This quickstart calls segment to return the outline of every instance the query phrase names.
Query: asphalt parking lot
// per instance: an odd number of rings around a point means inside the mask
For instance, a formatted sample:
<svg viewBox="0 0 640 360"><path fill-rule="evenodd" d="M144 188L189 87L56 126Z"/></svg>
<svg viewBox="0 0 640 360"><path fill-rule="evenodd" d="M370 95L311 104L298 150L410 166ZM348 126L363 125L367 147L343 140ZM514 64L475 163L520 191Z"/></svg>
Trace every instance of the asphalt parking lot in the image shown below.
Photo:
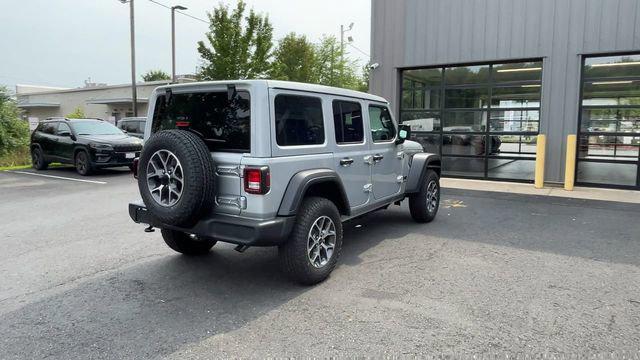
<svg viewBox="0 0 640 360"><path fill-rule="evenodd" d="M445 189L438 219L429 225L412 223L406 204L353 221L345 227L344 247L339 265L327 281L315 287L294 286L279 274L275 248L251 248L241 255L228 245L217 245L207 257L187 258L172 252L162 241L159 232L147 233L128 218L127 203L137 198L136 184L126 169L109 170L88 178L77 176L72 169L55 169L40 173L57 177L44 177L23 172L0 172L0 242L0 358L79 358L183 358L297 356L314 357L372 355L453 354L609 354L613 351L638 353L640 338L640 205Z"/></svg>

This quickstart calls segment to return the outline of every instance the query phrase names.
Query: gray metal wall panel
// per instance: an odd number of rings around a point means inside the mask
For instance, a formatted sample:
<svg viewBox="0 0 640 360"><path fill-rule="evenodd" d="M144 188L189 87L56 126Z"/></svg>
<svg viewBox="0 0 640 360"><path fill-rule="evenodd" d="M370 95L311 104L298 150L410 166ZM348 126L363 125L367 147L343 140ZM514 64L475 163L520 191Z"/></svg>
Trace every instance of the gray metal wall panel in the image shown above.
<svg viewBox="0 0 640 360"><path fill-rule="evenodd" d="M640 51L640 1L636 0L372 0L372 61L380 63L380 67L371 73L371 91L389 99L397 110L398 82L398 68L529 58L544 58L541 114L541 132L548 135L546 181L563 181L566 135L577 132L578 106L581 54L621 51Z"/></svg>

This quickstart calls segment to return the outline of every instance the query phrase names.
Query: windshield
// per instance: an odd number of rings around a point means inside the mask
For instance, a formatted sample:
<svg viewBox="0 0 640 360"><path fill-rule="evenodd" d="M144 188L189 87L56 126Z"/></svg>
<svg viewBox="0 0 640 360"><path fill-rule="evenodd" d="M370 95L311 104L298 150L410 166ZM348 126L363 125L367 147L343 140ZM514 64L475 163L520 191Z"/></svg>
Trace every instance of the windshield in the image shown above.
<svg viewBox="0 0 640 360"><path fill-rule="evenodd" d="M179 94L172 94L169 99L164 95L157 96L153 118L152 129L153 133L163 130L177 128L191 131L200 136L206 143L210 151L250 152L250 99L248 91L238 91L230 100L226 91L210 92Z"/></svg>
<svg viewBox="0 0 640 360"><path fill-rule="evenodd" d="M124 133L112 124L103 121L95 120L87 120L85 121L80 121L72 122L72 126L77 134L78 135L120 135Z"/></svg>

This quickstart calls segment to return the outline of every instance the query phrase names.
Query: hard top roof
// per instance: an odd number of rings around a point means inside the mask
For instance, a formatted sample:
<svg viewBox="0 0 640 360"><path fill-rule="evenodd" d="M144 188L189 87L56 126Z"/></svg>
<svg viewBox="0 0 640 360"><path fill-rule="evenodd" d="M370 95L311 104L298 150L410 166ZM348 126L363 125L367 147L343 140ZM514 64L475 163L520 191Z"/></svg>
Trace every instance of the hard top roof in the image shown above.
<svg viewBox="0 0 640 360"><path fill-rule="evenodd" d="M210 86L229 85L233 84L237 85L260 86L265 86L269 88L285 89L318 93L335 95L375 101L377 102L388 103L387 100L379 96L358 91L341 88L315 84L275 80L227 80L225 81L209 81L167 85L159 87L155 90L162 89L176 89L205 88Z"/></svg>

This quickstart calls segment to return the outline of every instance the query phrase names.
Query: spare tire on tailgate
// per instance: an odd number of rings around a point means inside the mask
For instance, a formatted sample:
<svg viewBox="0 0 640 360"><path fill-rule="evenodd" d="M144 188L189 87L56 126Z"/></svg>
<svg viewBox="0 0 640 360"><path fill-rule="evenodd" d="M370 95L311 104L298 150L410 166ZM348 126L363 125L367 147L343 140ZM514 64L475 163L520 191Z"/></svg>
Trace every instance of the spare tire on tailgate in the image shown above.
<svg viewBox="0 0 640 360"><path fill-rule="evenodd" d="M183 130L165 130L152 135L145 144L139 160L138 183L140 193L148 211L162 223L177 226L189 226L197 222L201 215L213 205L215 193L214 188L214 164L210 153L204 141L196 134Z"/></svg>

